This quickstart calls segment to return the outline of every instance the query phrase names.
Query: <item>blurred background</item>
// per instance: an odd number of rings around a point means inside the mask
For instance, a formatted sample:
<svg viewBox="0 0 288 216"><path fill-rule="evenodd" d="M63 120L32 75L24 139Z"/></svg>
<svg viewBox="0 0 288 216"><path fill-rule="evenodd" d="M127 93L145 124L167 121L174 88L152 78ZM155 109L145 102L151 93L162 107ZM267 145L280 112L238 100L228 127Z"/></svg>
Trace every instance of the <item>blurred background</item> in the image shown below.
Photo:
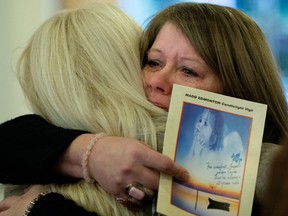
<svg viewBox="0 0 288 216"><path fill-rule="evenodd" d="M0 3L0 99L0 123L20 115L30 113L23 96L15 76L15 67L18 57L30 36L42 22L63 8L75 8L92 1L90 0L1 0ZM288 92L288 0L236 0L203 0L193 2L204 2L230 6L239 9L243 11L255 20L265 33L279 66L281 73L284 86ZM158 11L172 4L179 2L187 2L189 1L161 0L105 0L109 2L114 2L122 9L139 23L143 27L145 27L149 18Z"/></svg>

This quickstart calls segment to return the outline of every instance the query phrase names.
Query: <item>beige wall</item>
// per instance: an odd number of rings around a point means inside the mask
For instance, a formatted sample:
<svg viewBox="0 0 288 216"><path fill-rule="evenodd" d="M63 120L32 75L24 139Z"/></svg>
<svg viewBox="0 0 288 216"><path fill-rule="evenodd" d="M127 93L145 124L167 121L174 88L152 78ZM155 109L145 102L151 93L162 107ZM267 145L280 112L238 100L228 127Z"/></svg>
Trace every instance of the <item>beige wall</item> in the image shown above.
<svg viewBox="0 0 288 216"><path fill-rule="evenodd" d="M25 101L21 90L15 76L15 65L25 43L40 24L45 20L56 12L62 7L69 8L73 8L81 6L81 5L92 1L93 0L0 0L0 76L0 123L20 115L30 113ZM104 1L115 2L115 0L95 0L98 1Z"/></svg>
<svg viewBox="0 0 288 216"><path fill-rule="evenodd" d="M29 112L23 97L22 93L15 76L15 65L23 46L28 39L40 23L58 10L59 6L58 0L0 0L0 32L1 30L0 39L0 122L4 121L22 114L25 114Z"/></svg>
<svg viewBox="0 0 288 216"><path fill-rule="evenodd" d="M30 113L24 101L24 98L21 91L14 74L15 67L15 63L25 43L38 26L40 24L47 18L56 12L59 8L58 0L0 0L0 123L19 115ZM3 197L3 192L0 184L0 201Z"/></svg>
<svg viewBox="0 0 288 216"><path fill-rule="evenodd" d="M91 2L111 2L115 3L117 1L115 0L61 0L61 1L63 8L74 8L81 7L81 6Z"/></svg>

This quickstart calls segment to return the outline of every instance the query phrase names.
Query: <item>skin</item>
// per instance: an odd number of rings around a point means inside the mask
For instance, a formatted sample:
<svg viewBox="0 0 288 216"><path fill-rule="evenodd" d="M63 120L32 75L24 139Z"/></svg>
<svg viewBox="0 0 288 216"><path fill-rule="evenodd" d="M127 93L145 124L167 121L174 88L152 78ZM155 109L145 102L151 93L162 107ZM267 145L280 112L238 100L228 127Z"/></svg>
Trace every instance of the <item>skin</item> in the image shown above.
<svg viewBox="0 0 288 216"><path fill-rule="evenodd" d="M148 54L148 63L144 68L144 87L145 87L148 100L157 106L162 108L168 111L170 102L173 84L177 84L182 85L217 93L222 93L223 89L222 84L216 74L207 65L197 53L186 37L171 23L166 23L160 31Z"/></svg>
<svg viewBox="0 0 288 216"><path fill-rule="evenodd" d="M143 69L143 81L148 100L155 105L169 111L169 107L173 84L177 84L192 87L217 93L222 93L223 89L222 84L216 74L207 65L194 49L186 37L171 23L166 23L160 31L148 54L148 63ZM91 152L88 167L91 176L109 193L116 197L129 198L124 187L133 182L137 182L152 190L158 190L160 172L164 172L181 180L185 181L189 179L189 173L166 156L151 149L137 140L121 137L111 137L107 136L98 140ZM76 177L83 178L81 164L82 156L86 150L86 145L95 136L91 134L83 134L75 139L62 157L58 161L56 168L61 173ZM28 199L30 200L37 196L38 192L20 199L16 204L15 199L10 199L0 202L0 211L5 203L5 211L1 212L0 216L8 215L7 212L17 208L21 200L26 203ZM22 214L13 214L22 216L25 209L21 209ZM114 168L117 163L117 169Z"/></svg>
<svg viewBox="0 0 288 216"><path fill-rule="evenodd" d="M210 143L210 139L212 134L212 128L209 120L209 116L208 112L206 112L202 114L199 120L196 124L196 134L195 134L198 139L198 142L197 142L200 146L200 155L202 151L202 150L209 147L208 146L205 146Z"/></svg>
<svg viewBox="0 0 288 216"><path fill-rule="evenodd" d="M0 202L0 215L3 216L20 216L24 215L26 209L31 200L37 197L39 193L44 192L45 192L45 187L41 185L33 185L26 190L24 195L20 196L12 196Z"/></svg>

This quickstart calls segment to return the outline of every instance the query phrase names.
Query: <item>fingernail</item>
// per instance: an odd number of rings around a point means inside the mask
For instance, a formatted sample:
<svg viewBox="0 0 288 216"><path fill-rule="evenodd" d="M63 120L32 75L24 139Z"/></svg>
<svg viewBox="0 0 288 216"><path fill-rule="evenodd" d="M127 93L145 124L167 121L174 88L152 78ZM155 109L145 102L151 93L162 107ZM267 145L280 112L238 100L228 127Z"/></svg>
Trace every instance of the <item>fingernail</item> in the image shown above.
<svg viewBox="0 0 288 216"><path fill-rule="evenodd" d="M135 187L131 187L131 189L129 191L129 195L138 200L142 200L145 196L145 193L141 190Z"/></svg>

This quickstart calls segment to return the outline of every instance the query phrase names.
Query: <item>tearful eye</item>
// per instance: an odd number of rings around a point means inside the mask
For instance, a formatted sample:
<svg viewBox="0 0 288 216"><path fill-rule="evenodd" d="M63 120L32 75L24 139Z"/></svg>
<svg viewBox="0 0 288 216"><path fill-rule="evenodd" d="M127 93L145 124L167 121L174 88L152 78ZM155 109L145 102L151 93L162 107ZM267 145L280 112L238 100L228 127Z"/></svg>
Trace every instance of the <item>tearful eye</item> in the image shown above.
<svg viewBox="0 0 288 216"><path fill-rule="evenodd" d="M183 68L182 70L184 74L184 75L192 77L196 77L199 76L198 73L197 73L193 70L189 68Z"/></svg>
<svg viewBox="0 0 288 216"><path fill-rule="evenodd" d="M156 67L160 65L161 64L157 61L153 60L149 60L147 63L148 66L152 67Z"/></svg>

